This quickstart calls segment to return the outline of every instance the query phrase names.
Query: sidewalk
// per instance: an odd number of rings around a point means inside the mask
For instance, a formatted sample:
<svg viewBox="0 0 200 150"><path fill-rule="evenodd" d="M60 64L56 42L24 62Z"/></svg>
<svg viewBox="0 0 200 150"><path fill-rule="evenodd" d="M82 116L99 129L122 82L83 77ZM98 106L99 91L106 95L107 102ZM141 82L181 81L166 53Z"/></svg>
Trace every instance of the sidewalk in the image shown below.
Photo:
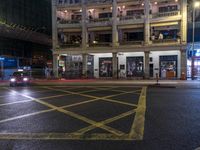
<svg viewBox="0 0 200 150"><path fill-rule="evenodd" d="M31 84L35 86L69 86L73 85L78 86L93 86L97 85L101 86L106 85L116 85L121 86L125 85L142 86L149 86L147 85L155 86L156 82L156 80L122 80L96 79L79 79L67 80L63 79L59 80L52 80L40 79L36 79L32 81ZM200 81L194 80L196 81L188 80L159 80L159 86L157 87L163 86L167 87L171 87L194 88L200 88ZM0 86L9 86L9 81L0 81Z"/></svg>

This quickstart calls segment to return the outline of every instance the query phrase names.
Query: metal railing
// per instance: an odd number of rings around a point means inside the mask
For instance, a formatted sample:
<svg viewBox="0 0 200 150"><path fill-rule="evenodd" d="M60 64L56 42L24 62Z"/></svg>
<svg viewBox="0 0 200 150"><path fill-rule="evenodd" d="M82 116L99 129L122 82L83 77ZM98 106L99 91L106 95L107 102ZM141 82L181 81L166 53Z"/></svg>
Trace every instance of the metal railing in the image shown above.
<svg viewBox="0 0 200 150"><path fill-rule="evenodd" d="M81 22L81 20L58 20L58 23L61 24L80 24Z"/></svg>
<svg viewBox="0 0 200 150"><path fill-rule="evenodd" d="M108 2L108 4L113 2L111 1L113 0L87 0L87 4L95 4L93 3L98 4L107 4Z"/></svg>
<svg viewBox="0 0 200 150"><path fill-rule="evenodd" d="M59 43L59 47L62 48L71 48L80 47L81 45L81 43Z"/></svg>
<svg viewBox="0 0 200 150"><path fill-rule="evenodd" d="M96 18L92 19L89 19L90 24L91 23L102 22L107 22L111 21L111 18Z"/></svg>
<svg viewBox="0 0 200 150"><path fill-rule="evenodd" d="M112 42L99 42L97 43L89 43L89 46L92 47L111 47L112 46Z"/></svg>
<svg viewBox="0 0 200 150"><path fill-rule="evenodd" d="M118 43L121 45L143 45L143 42L145 41L122 41Z"/></svg>
<svg viewBox="0 0 200 150"><path fill-rule="evenodd" d="M143 14L139 15L129 16L123 16L119 17L119 20L122 21L127 20L131 20L142 19L143 18Z"/></svg>
<svg viewBox="0 0 200 150"><path fill-rule="evenodd" d="M81 4L81 0L76 0L72 1L68 0L67 1L63 0L57 0L57 5L77 5Z"/></svg>
<svg viewBox="0 0 200 150"><path fill-rule="evenodd" d="M153 18L161 17L165 17L176 16L180 14L180 11L172 11L170 12L165 12L152 14Z"/></svg>
<svg viewBox="0 0 200 150"><path fill-rule="evenodd" d="M152 40L152 43L175 43L181 41L178 39L155 39L157 40Z"/></svg>

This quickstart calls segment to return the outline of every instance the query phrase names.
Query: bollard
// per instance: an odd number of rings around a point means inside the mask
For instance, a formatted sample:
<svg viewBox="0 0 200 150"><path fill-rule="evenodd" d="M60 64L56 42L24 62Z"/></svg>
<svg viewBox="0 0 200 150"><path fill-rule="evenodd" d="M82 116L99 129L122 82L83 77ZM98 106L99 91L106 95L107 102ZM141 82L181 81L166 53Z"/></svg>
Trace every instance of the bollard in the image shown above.
<svg viewBox="0 0 200 150"><path fill-rule="evenodd" d="M156 85L159 85L159 80L158 73L156 73Z"/></svg>

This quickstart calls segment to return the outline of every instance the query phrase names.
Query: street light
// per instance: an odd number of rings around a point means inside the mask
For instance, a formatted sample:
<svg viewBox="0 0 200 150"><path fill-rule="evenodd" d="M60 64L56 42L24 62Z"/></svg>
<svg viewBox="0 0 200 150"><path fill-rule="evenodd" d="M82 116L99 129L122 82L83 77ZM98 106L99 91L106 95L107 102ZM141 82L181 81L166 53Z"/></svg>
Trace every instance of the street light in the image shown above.
<svg viewBox="0 0 200 150"><path fill-rule="evenodd" d="M192 55L193 57L194 49L194 45L195 31L195 12L196 8L199 8L200 6L200 1L193 1L193 26L192 39Z"/></svg>

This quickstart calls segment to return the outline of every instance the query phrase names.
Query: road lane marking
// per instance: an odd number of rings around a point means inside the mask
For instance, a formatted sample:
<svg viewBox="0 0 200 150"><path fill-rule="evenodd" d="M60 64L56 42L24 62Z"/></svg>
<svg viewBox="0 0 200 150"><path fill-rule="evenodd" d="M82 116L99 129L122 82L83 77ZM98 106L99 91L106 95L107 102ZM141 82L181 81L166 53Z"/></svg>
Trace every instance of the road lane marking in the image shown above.
<svg viewBox="0 0 200 150"><path fill-rule="evenodd" d="M23 118L35 115L45 113L49 111L39 111L34 113L33 113L19 116L10 118L3 120L0 121L0 123L3 122L11 121L14 120ZM68 108L84 104L100 100L100 98L95 98L93 99L81 102L71 104L59 107L60 108L65 109L63 108ZM42 99L47 99L50 97L45 97ZM55 111L55 109L52 109L50 110ZM29 102L31 101L35 101L33 100L29 100ZM70 94L65 94L68 95L72 95Z"/></svg>
<svg viewBox="0 0 200 150"><path fill-rule="evenodd" d="M55 106L51 104L44 101L42 101L38 99L34 98L30 96L25 95L17 92L13 90L9 90L12 91L18 94L19 95L20 95L33 100L41 104L53 109L57 109L56 110L65 114L72 117L85 122L92 125L99 127L99 124L99 123L90 119L88 119L88 118L72 112L61 108ZM105 125L101 125L100 128L101 128L109 132L118 136L123 135L124 133L120 131Z"/></svg>
<svg viewBox="0 0 200 150"><path fill-rule="evenodd" d="M22 101L17 101L8 103L4 103L0 104L0 107L10 105L16 104L30 102L34 100L20 100ZM43 100L47 99L60 97L70 95L72 94L61 94L63 95L58 95L50 96L39 98L37 99Z"/></svg>
<svg viewBox="0 0 200 150"><path fill-rule="evenodd" d="M31 140L35 139L44 140L68 140L66 139L73 140L141 140L143 138L144 128L144 117L143 119L142 117L143 121L135 118L132 126L129 134L125 134L125 133L105 125L115 121L130 115L136 112L136 115L140 116L142 113L142 106L146 108L146 87L143 87L141 92L139 102L138 100L138 105L134 104L134 107L137 106L139 107L135 109L121 114L117 116L110 118L100 122L96 122L85 117L66 110L67 112L63 112L64 113L77 119L81 120L85 122L89 120L90 121L92 121L92 123L86 122L92 125L89 126L81 129L76 132L72 133L0 133L0 139L20 139ZM63 111L62 108L66 108L76 106L83 104L88 103L99 100L105 99L110 100L115 103L116 100L113 100L109 98L119 94L115 94L116 95L111 95L103 97L99 97L93 96L92 95L93 99L86 101L81 102L60 107L57 107L48 103L44 102L39 99L31 97L35 101L48 107L51 108L51 109L33 113L32 114L33 115L39 114L52 111L57 111L61 112ZM106 133L98 133L84 134L84 133L89 131L98 127L103 129L111 133L112 134ZM134 124L139 124L136 126L138 130L138 125L143 125L139 131L140 132L133 132L133 128L135 130ZM26 117L26 115L22 115L24 116L17 116L18 118L14 117L17 119L21 119L20 118ZM129 92L125 92L127 93L120 93L120 94L124 94L129 93ZM27 117L31 115L27 113ZM21 95L26 97L28 96L26 95ZM129 105L131 103L129 103L125 105ZM11 120L6 119L10 122ZM69 94L70 96L73 92ZM48 106L53 106L52 108ZM133 93L133 91L130 92L131 93ZM138 123L134 123L135 121ZM145 111L144 114L142 115L145 115ZM141 137L142 134L142 138Z"/></svg>
<svg viewBox="0 0 200 150"><path fill-rule="evenodd" d="M2 120L0 120L0 123L2 123L15 120L18 119L22 119L23 118L32 116L40 114L49 112L54 111L56 111L56 109L48 109L46 110L40 111L32 113L27 114L14 117ZM58 108L68 108L73 106L77 106L82 104L92 102L97 100L95 99L91 99L93 100L90 100L82 102L71 104L60 107ZM34 100L29 100L32 101Z"/></svg>
<svg viewBox="0 0 200 150"><path fill-rule="evenodd" d="M33 100L20 100L22 101L17 101L13 102L0 104L0 107L10 105L22 103L31 102Z"/></svg>
<svg viewBox="0 0 200 150"><path fill-rule="evenodd" d="M41 100L55 98L64 96L73 95L75 94L62 94L60 95L56 95L44 97L39 98L37 98ZM16 104L21 103L30 102L34 100L22 100L24 101L19 101L7 103L0 104L0 107L3 106ZM106 101L108 101L122 104L127 105L133 106L137 106L137 105L129 103L117 101L110 99L106 99ZM97 91L99 90L88 90L90 91L77 92L77 94L79 93L83 94L82 93L92 92ZM43 90L46 91L50 91L48 90ZM96 97L95 99L97 99ZM99 101L99 98L98 99Z"/></svg>
<svg viewBox="0 0 200 150"><path fill-rule="evenodd" d="M120 119L131 115L135 113L135 110L131 110L131 111L126 112L114 117L107 119L98 123L100 123L100 125L105 125L111 123ZM75 132L74 133L74 134L78 134L82 135L87 132L96 128L95 126L91 125L90 126L83 128Z"/></svg>
<svg viewBox="0 0 200 150"><path fill-rule="evenodd" d="M109 98L122 95L127 94L131 94L137 92L138 92L138 90L134 91L125 92L111 95L106 96L102 97L94 96L86 94L78 93L65 90L55 89L47 87L43 87L51 90L58 91L68 93L76 95L78 95L91 98L95 99L104 100L102 101L107 101L111 102L112 101L113 103L117 103L131 106L135 106L135 104L132 104L124 102L114 100L110 99L107 98Z"/></svg>
<svg viewBox="0 0 200 150"><path fill-rule="evenodd" d="M137 104L128 103L128 102L119 101L108 98L105 98L100 100L111 102L112 102L125 105L137 107Z"/></svg>
<svg viewBox="0 0 200 150"><path fill-rule="evenodd" d="M27 117L40 114L50 112L56 110L54 109L49 109L45 110L32 113L27 114L14 117L2 120L0 120L0 123L5 123L6 122L15 120Z"/></svg>
<svg viewBox="0 0 200 150"><path fill-rule="evenodd" d="M147 87L143 87L141 92L140 97L138 102L138 106L136 110L136 113L133 124L132 125L131 130L129 134L129 138L141 140L143 139L144 131L145 116L146 108L146 93Z"/></svg>
<svg viewBox="0 0 200 150"><path fill-rule="evenodd" d="M71 133L0 133L0 140L85 140L120 140L133 140L128 137L128 134L124 134L123 136L116 136L112 134L103 134L99 133L95 134L95 133L90 135L84 136Z"/></svg>

